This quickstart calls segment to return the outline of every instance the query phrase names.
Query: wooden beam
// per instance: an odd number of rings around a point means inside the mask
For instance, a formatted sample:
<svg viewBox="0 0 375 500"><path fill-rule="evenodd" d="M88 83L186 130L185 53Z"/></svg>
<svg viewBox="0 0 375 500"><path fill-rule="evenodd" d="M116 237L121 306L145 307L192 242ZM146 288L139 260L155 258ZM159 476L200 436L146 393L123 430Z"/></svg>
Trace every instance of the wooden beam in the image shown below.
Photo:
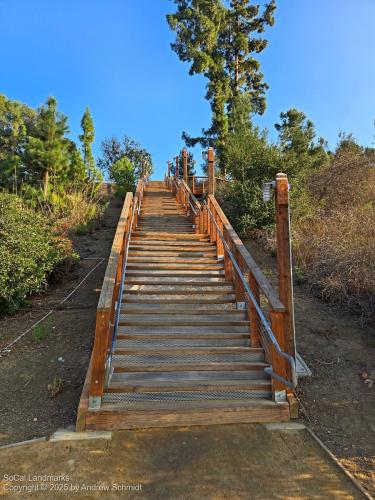
<svg viewBox="0 0 375 500"><path fill-rule="evenodd" d="M182 156L183 154L183 178L187 185L188 183L188 153L186 149L183 149Z"/></svg>
<svg viewBox="0 0 375 500"><path fill-rule="evenodd" d="M179 158L177 155L175 158L175 178L178 179L179 177Z"/></svg>
<svg viewBox="0 0 375 500"><path fill-rule="evenodd" d="M208 150L208 194L210 195L214 195L215 191L215 176L214 155L214 150L211 146Z"/></svg>
<svg viewBox="0 0 375 500"><path fill-rule="evenodd" d="M295 328L294 313L293 290L292 265L290 231L289 194L289 186L286 174L280 173L276 176L275 202L276 208L277 257L277 263L279 286L279 297L286 309L285 322L286 320L285 343L285 347L286 351L295 358L296 354L295 349Z"/></svg>
<svg viewBox="0 0 375 500"><path fill-rule="evenodd" d="M268 301L272 309L276 311L284 311L285 307L278 297L276 292L244 245L242 241L234 230L232 226L222 210L214 196L209 196L208 199L210 204L214 206L218 215L220 218L227 233L228 239L232 241L233 246L237 247L238 252L246 265L253 275L260 288Z"/></svg>

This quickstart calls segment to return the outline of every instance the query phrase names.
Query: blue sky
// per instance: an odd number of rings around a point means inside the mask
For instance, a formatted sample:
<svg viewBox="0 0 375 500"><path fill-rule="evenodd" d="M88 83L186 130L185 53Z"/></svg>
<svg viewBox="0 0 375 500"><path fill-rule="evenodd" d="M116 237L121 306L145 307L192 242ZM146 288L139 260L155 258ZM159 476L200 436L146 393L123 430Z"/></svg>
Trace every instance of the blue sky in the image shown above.
<svg viewBox="0 0 375 500"><path fill-rule="evenodd" d="M165 170L166 161L174 156L183 145L181 139L182 129L196 135L210 123L209 104L204 100L205 80L199 76L189 77L187 64L181 63L169 47L173 37L166 23L165 14L174 10L173 2L166 0L0 0L0 92L33 106L38 106L51 94L59 100L60 109L68 115L72 137L76 138L80 131L79 124L85 106L89 106L93 115L96 129L95 154L99 154L101 140L107 136L127 134L141 142L153 155L156 168L154 178L161 178ZM375 103L375 0L277 0L276 25L268 31L269 46L260 58L264 75L270 86L267 111L256 123L269 129L271 137L275 137L273 126L281 112L295 106L305 112L314 122L318 133L327 139L331 147L335 145L339 130L350 132L364 145L371 145L374 133Z"/></svg>

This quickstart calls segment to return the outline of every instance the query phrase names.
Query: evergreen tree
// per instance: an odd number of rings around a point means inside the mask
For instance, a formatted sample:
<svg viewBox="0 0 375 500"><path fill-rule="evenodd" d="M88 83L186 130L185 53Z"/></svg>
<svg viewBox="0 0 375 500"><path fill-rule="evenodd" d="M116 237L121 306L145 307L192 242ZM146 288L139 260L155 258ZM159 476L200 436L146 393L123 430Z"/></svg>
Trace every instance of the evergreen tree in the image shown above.
<svg viewBox="0 0 375 500"><path fill-rule="evenodd" d="M24 160L24 152L28 137L35 121L35 111L25 105L7 98L3 95L0 95L0 185L16 193L21 183L27 179L27 169Z"/></svg>
<svg viewBox="0 0 375 500"><path fill-rule="evenodd" d="M226 147L225 158L229 176L232 182L218 188L216 195L229 218L242 234L247 234L249 230L272 223L274 213L272 204L264 204L262 200L262 186L263 182L271 180L275 175L278 169L280 154L278 149L275 145L269 144L266 131L262 131L251 122L251 99L249 95L240 94L234 99L229 122L229 130Z"/></svg>
<svg viewBox="0 0 375 500"><path fill-rule="evenodd" d="M282 166L283 170L290 176L297 176L302 170L310 174L312 169L316 169L327 163L328 158L326 141L322 138L315 142L316 133L314 125L312 121L307 119L306 115L302 112L294 108L280 114L281 123L275 124L275 127L279 134L280 147L283 155Z"/></svg>
<svg viewBox="0 0 375 500"><path fill-rule="evenodd" d="M69 162L70 165L68 178L73 181L76 187L82 187L87 179L87 170L80 150L77 146L75 142L68 140Z"/></svg>
<svg viewBox="0 0 375 500"><path fill-rule="evenodd" d="M177 7L176 13L167 16L168 24L176 33L176 41L171 46L181 60L191 63L189 74L202 73L208 80L206 98L211 102L212 120L210 128L202 131L203 136L194 138L183 132L183 138L188 146L193 146L200 142L204 147L215 145L219 158L219 162L223 171L223 158L229 126L229 115L235 96L242 92L250 98L253 112L263 114L265 107L265 92L268 87L263 78L258 60L253 57L267 47L267 41L260 37L267 25L272 26L274 22L273 14L276 7L274 0L267 4L261 14L259 5L252 5L250 0L231 0L227 8L220 0L174 0Z"/></svg>
<svg viewBox="0 0 375 500"><path fill-rule="evenodd" d="M90 111L88 107L86 108L81 121L81 126L83 133L78 137L82 143L83 160L86 170L89 177L90 178L96 169L95 162L92 152L92 144L94 140L95 136L94 131L94 126L92 118Z"/></svg>
<svg viewBox="0 0 375 500"><path fill-rule="evenodd" d="M195 175L195 161L193 157L193 153L189 151L188 153L187 162L188 177L191 177ZM179 177L183 178L183 152L181 151L178 158L179 172ZM175 158L174 161L171 161L171 175L175 175Z"/></svg>
<svg viewBox="0 0 375 500"><path fill-rule="evenodd" d="M42 180L44 198L46 198L48 193L51 178L54 185L61 179L65 179L69 170L69 163L68 144L64 136L68 132L67 117L61 113L57 111L57 102L55 98L49 97L46 104L39 108L35 125L34 135L29 137L25 152L25 156L28 163L32 170L32 174L35 179L41 178Z"/></svg>

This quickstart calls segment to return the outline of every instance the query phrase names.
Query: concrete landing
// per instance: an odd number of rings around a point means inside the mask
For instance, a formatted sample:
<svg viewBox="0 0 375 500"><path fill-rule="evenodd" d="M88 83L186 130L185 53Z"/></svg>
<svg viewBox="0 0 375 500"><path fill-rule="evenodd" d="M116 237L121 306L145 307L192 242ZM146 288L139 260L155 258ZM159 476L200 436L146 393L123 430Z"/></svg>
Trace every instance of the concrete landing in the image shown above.
<svg viewBox="0 0 375 500"><path fill-rule="evenodd" d="M127 497L152 500L187 499L323 499L360 499L365 497L305 429L300 428L243 424L219 426L179 428L170 428L112 432L112 440L99 439L46 442L37 442L27 445L0 449L0 498L14 498L17 488L25 488L17 498L64 498L73 495L78 498L99 498L114 499Z"/></svg>

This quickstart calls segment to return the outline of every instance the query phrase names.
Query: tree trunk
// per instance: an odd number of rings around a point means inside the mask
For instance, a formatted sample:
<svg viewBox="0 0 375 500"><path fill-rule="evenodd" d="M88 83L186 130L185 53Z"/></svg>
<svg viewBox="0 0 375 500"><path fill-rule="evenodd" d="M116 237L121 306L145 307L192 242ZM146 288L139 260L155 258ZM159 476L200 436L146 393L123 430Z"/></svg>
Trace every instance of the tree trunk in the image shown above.
<svg viewBox="0 0 375 500"><path fill-rule="evenodd" d="M47 169L44 173L43 178L43 191L44 199L46 199L48 194L49 182L49 172Z"/></svg>

